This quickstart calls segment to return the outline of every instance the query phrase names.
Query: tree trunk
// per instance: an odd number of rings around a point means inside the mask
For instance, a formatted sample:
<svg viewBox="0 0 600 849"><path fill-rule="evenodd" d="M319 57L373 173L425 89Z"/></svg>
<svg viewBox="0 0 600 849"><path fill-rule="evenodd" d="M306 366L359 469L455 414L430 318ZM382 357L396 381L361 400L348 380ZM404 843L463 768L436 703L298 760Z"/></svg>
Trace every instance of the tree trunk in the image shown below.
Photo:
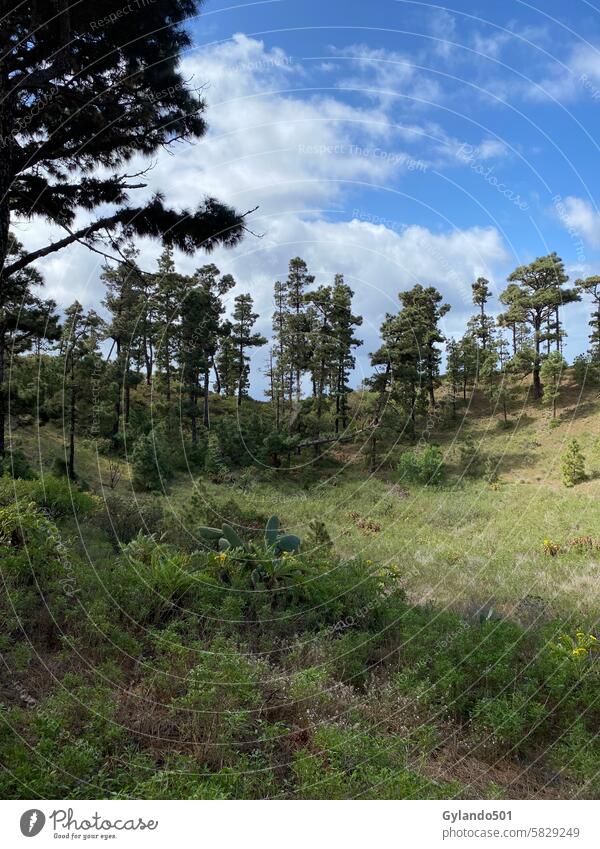
<svg viewBox="0 0 600 849"><path fill-rule="evenodd" d="M71 368L71 382L69 428L69 445L67 467L67 473L69 478L73 480L75 477L75 437L76 415L76 393L74 377L74 368L72 363Z"/></svg>
<svg viewBox="0 0 600 849"><path fill-rule="evenodd" d="M150 387L152 383L153 363L153 356L152 345L148 342L147 337L144 336L143 346L144 348L144 354L146 373L146 384Z"/></svg>
<svg viewBox="0 0 600 849"><path fill-rule="evenodd" d="M4 458L5 454L6 400L4 371L5 373L5 354L6 332L4 327L0 329L0 460Z"/></svg>
<svg viewBox="0 0 600 849"><path fill-rule="evenodd" d="M428 384L428 393L430 406L433 410L435 407L435 397L433 383L430 381Z"/></svg>
<svg viewBox="0 0 600 849"><path fill-rule="evenodd" d="M191 441L194 446L197 442L197 392L195 388L193 388L190 393L191 411Z"/></svg>
<svg viewBox="0 0 600 849"><path fill-rule="evenodd" d="M209 367L207 363L204 372L203 401L203 423L206 429L210 429L209 395Z"/></svg>
<svg viewBox="0 0 600 849"><path fill-rule="evenodd" d="M427 356L427 371L428 389L428 393L430 406L433 410L435 407L434 380L433 364L432 355L430 351Z"/></svg>
<svg viewBox="0 0 600 849"><path fill-rule="evenodd" d="M237 407L240 407L242 402L243 389L244 365L244 353L243 344L240 344L239 353L238 380ZM240 332L241 337L242 332Z"/></svg>
<svg viewBox="0 0 600 849"><path fill-rule="evenodd" d="M14 88L9 79L7 65L0 61L0 139L2 143L2 150L0 156L0 307L4 307L6 281L3 272L8 252L10 221L10 190L13 178L14 120ZM0 459L5 457L5 443L6 409L7 401L4 383L6 337L3 327L0 355ZM10 38L6 29L1 32L0 49L3 55L10 48Z"/></svg>
<svg viewBox="0 0 600 849"><path fill-rule="evenodd" d="M540 355L540 340L541 318L537 315L534 320L534 341L535 353L533 369L533 385L535 398L539 399L542 395L542 387L540 373L541 366Z"/></svg>
<svg viewBox="0 0 600 849"><path fill-rule="evenodd" d="M0 102L3 106L0 110L0 139L2 143L2 151L0 157L0 291L4 290L4 282L1 277L8 252L10 221L10 190L13 180L14 124L14 87L8 77L8 71L6 63L0 62ZM10 49L10 39L6 29L2 31L0 52L3 54Z"/></svg>
<svg viewBox="0 0 600 849"><path fill-rule="evenodd" d="M112 432L113 437L117 435L119 431L121 416L121 377L119 369L121 357L120 354L120 340L115 338L116 352L117 382L117 389L114 408L115 412L115 418L113 423ZM122 378L125 379L125 374Z"/></svg>
<svg viewBox="0 0 600 849"><path fill-rule="evenodd" d="M130 413L130 371L127 367L126 374L126 380L124 394L124 415L125 425L129 425Z"/></svg>

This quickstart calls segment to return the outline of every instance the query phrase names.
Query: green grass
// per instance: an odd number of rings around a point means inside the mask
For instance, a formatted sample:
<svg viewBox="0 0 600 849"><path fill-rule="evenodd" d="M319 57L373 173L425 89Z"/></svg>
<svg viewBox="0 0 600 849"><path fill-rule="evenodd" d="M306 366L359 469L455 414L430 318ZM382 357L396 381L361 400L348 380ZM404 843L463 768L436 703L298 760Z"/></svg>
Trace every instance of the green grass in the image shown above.
<svg viewBox="0 0 600 849"><path fill-rule="evenodd" d="M285 470L252 477L249 486L219 485L203 481L203 500L226 507L232 499L248 515L277 513L285 524L306 538L312 519L323 520L339 553L356 554L396 567L401 581L415 601L431 600L463 610L490 599L502 613L515 612L525 596L539 597L548 611L592 624L600 612L600 552L571 552L566 544L572 537L600 535L597 501L600 485L600 406L593 388L582 393L572 383L563 390L558 427L553 427L548 411L524 395L510 417L507 429L478 393L459 409L456 423L428 435L442 447L449 475L445 485L425 487L401 482L395 468L400 449L395 448L375 475L367 473L364 458L356 446L344 446L330 466L314 468L311 452L293 460L300 468L291 474ZM160 503L172 526L181 525L181 538L193 542L196 526L204 519L189 510L196 483L180 472L161 498L132 490L128 463L122 462L120 480L113 491L134 506ZM46 470L62 449L61 435L49 425L38 430L24 429L18 439L24 450ZM93 442L79 446L77 460L80 477L95 491L110 500L108 458L94 450ZM588 480L570 490L561 485L560 457L571 437L577 436L585 455ZM470 478L461 464L461 447L469 436L497 470L498 483L491 486L482 478ZM560 543L565 550L557 558L544 555L545 539ZM224 413L220 403L214 405L216 417ZM379 530L369 530L369 521Z"/></svg>
<svg viewBox="0 0 600 849"><path fill-rule="evenodd" d="M578 405L576 388L569 387L558 426L526 398L505 429L479 396L453 425L428 434L443 450L446 475L435 487L402 480L397 458L408 446L396 446L372 475L358 446L337 446L327 460L314 464L312 452L291 459L298 469L236 471L226 485L178 473L162 495L134 492L126 462L114 490L108 486L110 461L89 443L78 445L77 470L86 490L47 474L63 443L53 426L21 431L19 445L43 474L43 481L0 480L0 547L7 592L0 602L0 651L8 676L0 698L0 789L4 798L414 798L597 797L600 715L599 663L594 635L598 628L600 552L597 505L600 405L591 393ZM272 513L303 540L300 556L285 564L284 577L267 583L272 555L258 548L250 559L206 551L197 529L230 520L245 540L257 540ZM574 435L586 454L587 480L571 489L560 485L560 455ZM476 475L467 473L464 456L470 439L485 456ZM315 519L325 524L332 547L315 540ZM253 571L262 556L267 572Z"/></svg>

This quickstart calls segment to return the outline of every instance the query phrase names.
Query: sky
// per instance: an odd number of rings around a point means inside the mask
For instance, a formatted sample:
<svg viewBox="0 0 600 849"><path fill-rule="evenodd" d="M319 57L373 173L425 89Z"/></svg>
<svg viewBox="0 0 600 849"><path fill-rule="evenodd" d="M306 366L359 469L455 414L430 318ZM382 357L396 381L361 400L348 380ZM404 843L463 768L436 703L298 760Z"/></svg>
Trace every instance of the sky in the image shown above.
<svg viewBox="0 0 600 849"><path fill-rule="evenodd" d="M177 255L178 268L187 273L209 260L238 281L229 302L240 292L251 292L260 316L257 329L269 334L274 280L285 279L289 258L303 256L319 284L330 284L338 272L355 291L355 310L364 316L354 384L369 372L369 354L377 345L378 329L385 314L398 308L397 292L419 283L438 287L452 307L442 323L445 334L459 337L472 310L470 284L479 276L489 278L494 295L491 312L501 311L496 299L513 268L554 250L561 256L572 279L600 272L600 220L598 182L600 111L600 10L585 0L455 2L448 6L401 0L273 0L239 4L209 0L191 26L195 45L182 57L183 74L195 85L204 85L209 131L203 139L157 155L146 192L163 191L171 205L192 206L208 193L244 211L259 206L248 218L250 233L237 248L191 257ZM99 307L103 295L100 258L77 246L45 259L46 292L64 307L76 297L88 307ZM589 303L564 308L568 360L586 348ZM18 223L19 236L28 248L43 244L48 234L44 225ZM253 394L261 395L265 348L254 356ZM161 247L142 243L141 266L151 270Z"/></svg>

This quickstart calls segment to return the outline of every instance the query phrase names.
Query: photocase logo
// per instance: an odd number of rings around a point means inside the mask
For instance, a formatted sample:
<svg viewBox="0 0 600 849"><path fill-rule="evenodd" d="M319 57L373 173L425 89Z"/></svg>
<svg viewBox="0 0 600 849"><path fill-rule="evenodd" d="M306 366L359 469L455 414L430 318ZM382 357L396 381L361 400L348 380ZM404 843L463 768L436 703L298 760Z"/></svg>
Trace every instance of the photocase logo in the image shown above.
<svg viewBox="0 0 600 849"><path fill-rule="evenodd" d="M38 809L30 809L23 813L20 820L20 828L23 835L27 837L32 837L38 835L45 825L46 818L43 812Z"/></svg>

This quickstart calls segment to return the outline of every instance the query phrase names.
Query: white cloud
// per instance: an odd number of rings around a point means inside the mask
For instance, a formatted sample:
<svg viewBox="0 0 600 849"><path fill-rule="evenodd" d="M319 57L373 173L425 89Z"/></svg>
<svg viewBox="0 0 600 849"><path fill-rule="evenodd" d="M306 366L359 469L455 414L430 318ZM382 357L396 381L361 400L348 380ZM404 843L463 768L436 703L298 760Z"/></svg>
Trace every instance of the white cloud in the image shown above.
<svg viewBox="0 0 600 849"><path fill-rule="evenodd" d="M337 66L340 71L340 61L350 60L350 67L357 75L350 73L342 78L340 88L351 90L362 94L378 103L382 109L388 111L399 104L405 107L418 107L425 103L438 103L442 95L441 88L436 80L416 67L413 60L405 54L381 48L372 48L364 44L356 44L343 48L331 48L332 53L339 59Z"/></svg>
<svg viewBox="0 0 600 849"><path fill-rule="evenodd" d="M594 247L600 247L600 214L588 200L569 195L555 204L555 213L563 225L574 238L578 236Z"/></svg>
<svg viewBox="0 0 600 849"><path fill-rule="evenodd" d="M439 9L432 13L430 25L431 32L436 40L433 49L436 54L444 58L449 57L455 50L455 43L457 42L456 21L456 17L444 10Z"/></svg>
<svg viewBox="0 0 600 849"><path fill-rule="evenodd" d="M365 316L359 365L367 369L368 352L374 349L383 313L398 307L397 292L418 282L437 286L454 305L450 321L458 325L458 317L471 311L470 284L478 275L492 278L507 258L501 237L495 228L472 227L435 233L423 226L406 226L375 218L366 211L356 209L356 186L392 189L401 184L407 158L403 145L443 150L454 144L438 125L409 123L393 134L380 102L362 108L346 103L342 96L305 95L292 89L304 83L304 73L281 49L267 50L261 41L238 35L227 43L207 48L185 60L183 74L194 77L194 85L210 80L207 90L209 133L194 146L179 146L174 155L161 153L151 174L148 192L162 188L170 204L192 207L209 193L241 209L261 205L248 224L265 235L261 240L249 235L235 250L218 249L210 258L225 273L232 273L239 283L230 298L242 290L253 293L262 331L269 331L273 282L286 276L289 259L297 254L305 258L319 283L332 282L334 274L342 271L356 292L356 310ZM76 245L40 262L48 280L47 293L64 306L76 297L87 306L98 307L104 294L99 279L103 259ZM49 229L39 223L20 232L28 248L44 243ZM150 270L160 249L155 242L141 241L140 266ZM208 260L205 256L177 257L181 270L188 273ZM501 153L491 140L482 142L489 155ZM364 55L359 62L377 62L378 56ZM264 350L256 355L257 366L265 359ZM255 391L260 391L260 376L255 372Z"/></svg>
<svg viewBox="0 0 600 849"><path fill-rule="evenodd" d="M598 100L600 96L600 49L590 44L577 44L572 46L566 59L562 62L556 61L543 77L535 84L527 85L525 91L530 98L537 100L548 98L553 98L561 102L572 101L586 96L593 100Z"/></svg>
<svg viewBox="0 0 600 849"><path fill-rule="evenodd" d="M248 239L235 251L218 251L214 257L216 264L239 280L239 290L252 292L260 316L261 330L268 334L271 319L273 283L278 279L286 279L289 258L302 255L316 279L316 285L331 283L335 273L343 272L346 280L355 291L355 310L365 318L360 333L365 342L359 351L358 380L362 371L368 371L368 353L376 347L380 324L386 312L398 310L397 292L419 283L436 286L454 306L448 318L447 332L456 332L472 309L470 283L481 275L493 280L509 258L496 228L475 227L436 234L425 227L414 225L396 228L363 220L369 213L354 209L357 216L345 221L305 220L296 215L278 216L264 225L267 235L263 240ZM265 350L257 353L255 360L257 367L266 361ZM260 376L254 369L254 391L261 385Z"/></svg>

